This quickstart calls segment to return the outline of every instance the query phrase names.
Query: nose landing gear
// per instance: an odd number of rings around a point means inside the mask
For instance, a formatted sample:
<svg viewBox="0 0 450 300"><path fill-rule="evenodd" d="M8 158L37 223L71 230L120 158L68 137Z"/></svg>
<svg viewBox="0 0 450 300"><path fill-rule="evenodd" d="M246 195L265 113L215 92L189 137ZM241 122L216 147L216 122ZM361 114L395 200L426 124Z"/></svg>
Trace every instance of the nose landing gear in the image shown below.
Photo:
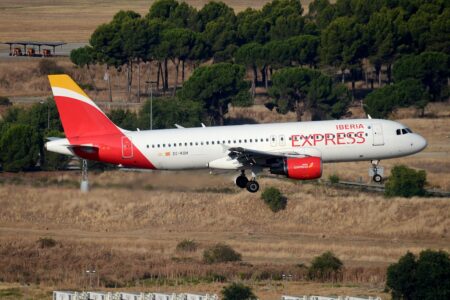
<svg viewBox="0 0 450 300"><path fill-rule="evenodd" d="M259 190L259 184L256 180L255 176L250 180L246 177L245 172L245 170L241 170L241 175L238 176L235 181L236 185L241 188L246 188L248 192L255 193Z"/></svg>
<svg viewBox="0 0 450 300"><path fill-rule="evenodd" d="M379 183L381 183L383 180L383 178L381 174L380 169L378 166L378 165L380 161L378 160L372 160L371 162L372 166L372 170L373 176L372 178L374 182Z"/></svg>

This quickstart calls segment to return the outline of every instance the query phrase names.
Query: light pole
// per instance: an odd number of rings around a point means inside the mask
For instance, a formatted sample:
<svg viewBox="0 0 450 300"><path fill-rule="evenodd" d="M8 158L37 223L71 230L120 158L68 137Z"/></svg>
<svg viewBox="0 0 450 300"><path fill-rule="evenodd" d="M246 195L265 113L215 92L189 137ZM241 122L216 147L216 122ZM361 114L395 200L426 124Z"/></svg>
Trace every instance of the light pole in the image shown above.
<svg viewBox="0 0 450 300"><path fill-rule="evenodd" d="M48 100L46 101L47 107L47 130L49 129L50 123L50 115L49 102ZM38 102L41 104L42 104L46 103L43 101Z"/></svg>
<svg viewBox="0 0 450 300"><path fill-rule="evenodd" d="M152 130L153 124L153 84L158 82L154 81L147 81L145 82L150 84L150 114L150 130Z"/></svg>

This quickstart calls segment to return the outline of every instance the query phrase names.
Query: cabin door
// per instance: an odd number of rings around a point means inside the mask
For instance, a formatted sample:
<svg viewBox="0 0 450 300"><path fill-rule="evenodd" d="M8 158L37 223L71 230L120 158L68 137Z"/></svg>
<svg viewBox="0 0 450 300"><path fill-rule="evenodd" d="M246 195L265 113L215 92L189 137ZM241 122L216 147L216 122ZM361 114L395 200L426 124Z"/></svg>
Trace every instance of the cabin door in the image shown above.
<svg viewBox="0 0 450 300"><path fill-rule="evenodd" d="M380 123L375 123L377 124L372 124L373 143L374 146L380 146L384 145L384 140L382 126Z"/></svg>

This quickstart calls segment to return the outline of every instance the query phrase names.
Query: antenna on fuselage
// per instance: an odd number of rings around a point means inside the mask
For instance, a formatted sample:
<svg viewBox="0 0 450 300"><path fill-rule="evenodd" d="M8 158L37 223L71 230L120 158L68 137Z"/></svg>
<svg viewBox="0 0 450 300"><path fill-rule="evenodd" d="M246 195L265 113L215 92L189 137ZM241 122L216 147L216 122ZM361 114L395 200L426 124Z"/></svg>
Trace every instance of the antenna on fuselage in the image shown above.
<svg viewBox="0 0 450 300"><path fill-rule="evenodd" d="M174 125L176 128L181 129L186 128L178 124L174 124Z"/></svg>
<svg viewBox="0 0 450 300"><path fill-rule="evenodd" d="M373 118L369 115L371 114L367 114L368 119L372 119Z"/></svg>
<svg viewBox="0 0 450 300"><path fill-rule="evenodd" d="M203 123L201 123L201 126L204 128L207 126Z"/></svg>

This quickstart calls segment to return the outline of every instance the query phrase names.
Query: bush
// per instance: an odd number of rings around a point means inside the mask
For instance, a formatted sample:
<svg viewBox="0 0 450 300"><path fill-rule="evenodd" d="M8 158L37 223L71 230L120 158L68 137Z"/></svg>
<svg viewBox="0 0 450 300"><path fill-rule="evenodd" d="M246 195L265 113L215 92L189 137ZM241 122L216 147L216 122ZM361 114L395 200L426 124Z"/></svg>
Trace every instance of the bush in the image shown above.
<svg viewBox="0 0 450 300"><path fill-rule="evenodd" d="M215 263L226 262L241 261L242 257L240 253L237 252L228 245L219 243L207 249L203 252L203 261L206 263L210 264Z"/></svg>
<svg viewBox="0 0 450 300"><path fill-rule="evenodd" d="M405 197L420 196L424 196L426 193L424 187L426 183L426 173L424 170L416 171L403 165L398 165L393 168L385 186L385 195L389 197L398 196Z"/></svg>
<svg viewBox="0 0 450 300"><path fill-rule="evenodd" d="M281 192L277 188L273 187L269 187L265 189L261 195L261 197L264 201L270 208L273 212L277 212L286 208L287 202L287 198L283 196Z"/></svg>
<svg viewBox="0 0 450 300"><path fill-rule="evenodd" d="M314 279L323 281L332 280L336 280L338 276L342 269L343 265L342 261L338 258L331 252L327 251L321 255L314 258L310 267L309 266L308 275L309 279Z"/></svg>
<svg viewBox="0 0 450 300"><path fill-rule="evenodd" d="M65 73L65 69L60 66L53 60L49 59L41 59L38 65L38 72L40 75L44 75L61 74Z"/></svg>
<svg viewBox="0 0 450 300"><path fill-rule="evenodd" d="M9 98L2 96L0 96L0 106L7 106L11 105L11 103L9 99Z"/></svg>
<svg viewBox="0 0 450 300"><path fill-rule="evenodd" d="M257 299L255 295L253 293L251 288L240 283L233 283L227 286L226 286L222 289L221 293L223 296L222 300L242 300L253 299Z"/></svg>
<svg viewBox="0 0 450 300"><path fill-rule="evenodd" d="M14 124L5 126L2 129L2 133L0 137L0 161L4 171L15 172L32 169L36 164L38 160L40 147L42 145L42 141L41 137L36 129L27 125L18 125Z"/></svg>
<svg viewBox="0 0 450 300"><path fill-rule="evenodd" d="M198 246L197 242L193 241L195 240L190 240L186 239L177 244L176 249L177 251L188 252L194 252L197 250Z"/></svg>
<svg viewBox="0 0 450 300"><path fill-rule="evenodd" d="M37 242L40 248L51 248L55 246L56 246L56 241L54 239L50 238L40 238Z"/></svg>
<svg viewBox="0 0 450 300"><path fill-rule="evenodd" d="M438 251L426 250L421 252L417 260L415 255L409 252L400 258L398 262L389 266L387 272L387 280L386 285L391 291L392 299L450 299L450 261L449 254L444 251Z"/></svg>
<svg viewBox="0 0 450 300"><path fill-rule="evenodd" d="M339 183L340 179L340 178L337 174L333 174L329 176L329 179L330 183L335 184Z"/></svg>

